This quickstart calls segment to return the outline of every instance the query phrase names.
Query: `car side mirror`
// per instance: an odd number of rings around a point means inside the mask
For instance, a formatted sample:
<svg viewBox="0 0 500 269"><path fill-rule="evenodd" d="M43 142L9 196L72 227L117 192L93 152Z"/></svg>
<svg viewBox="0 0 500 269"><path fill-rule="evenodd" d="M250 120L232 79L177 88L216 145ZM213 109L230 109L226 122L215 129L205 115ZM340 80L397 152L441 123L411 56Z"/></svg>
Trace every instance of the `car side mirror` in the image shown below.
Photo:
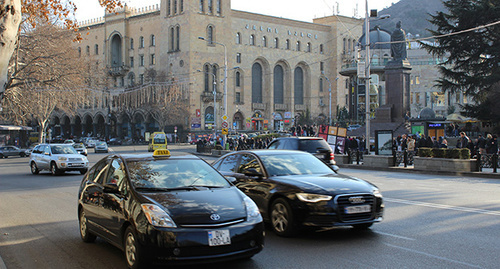
<svg viewBox="0 0 500 269"><path fill-rule="evenodd" d="M225 176L225 177L229 182L233 184L237 184L238 182L237 178L233 176Z"/></svg>
<svg viewBox="0 0 500 269"><path fill-rule="evenodd" d="M335 165L331 165L331 167L336 174L340 169L339 166Z"/></svg>
<svg viewBox="0 0 500 269"><path fill-rule="evenodd" d="M43 153L48 156L52 155L48 152Z"/></svg>
<svg viewBox="0 0 500 269"><path fill-rule="evenodd" d="M116 183L107 183L105 184L104 185L104 192L107 193L112 193L116 194L120 193L118 187Z"/></svg>

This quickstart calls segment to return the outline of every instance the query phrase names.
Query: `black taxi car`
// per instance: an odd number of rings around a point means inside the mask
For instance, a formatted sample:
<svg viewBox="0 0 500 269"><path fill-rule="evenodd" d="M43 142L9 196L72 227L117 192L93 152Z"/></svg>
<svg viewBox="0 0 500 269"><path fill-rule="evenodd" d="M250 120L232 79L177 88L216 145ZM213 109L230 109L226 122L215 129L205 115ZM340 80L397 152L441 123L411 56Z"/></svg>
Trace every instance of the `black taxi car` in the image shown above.
<svg viewBox="0 0 500 269"><path fill-rule="evenodd" d="M99 236L124 251L127 263L130 268L140 268L150 264L178 264L220 261L250 257L263 250L264 238L264 227L262 218L255 203L206 162L195 156L170 156L169 150L157 150L154 154L132 155L110 155L97 162L86 174L81 183L78 196L78 213L81 239L85 242L92 242Z"/></svg>
<svg viewBox="0 0 500 269"><path fill-rule="evenodd" d="M214 167L224 175L236 178L235 185L256 202L265 221L269 222L275 233L281 236L292 236L304 227L321 228L339 226L351 226L357 229L368 229L374 223L382 221L384 209L383 197L378 188L374 185L364 180L336 173L333 167L326 164L311 154L306 152L293 150L273 150L265 149L233 152L225 155L213 163Z"/></svg>

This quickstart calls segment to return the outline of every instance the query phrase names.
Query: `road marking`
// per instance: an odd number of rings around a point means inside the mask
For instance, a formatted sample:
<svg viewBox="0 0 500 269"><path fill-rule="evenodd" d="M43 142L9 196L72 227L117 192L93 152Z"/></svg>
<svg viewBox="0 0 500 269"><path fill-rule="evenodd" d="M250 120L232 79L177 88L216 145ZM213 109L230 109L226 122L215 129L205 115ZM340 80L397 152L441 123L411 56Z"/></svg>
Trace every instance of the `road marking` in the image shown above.
<svg viewBox="0 0 500 269"><path fill-rule="evenodd" d="M430 203L413 201L408 200L389 198L385 198L384 196L384 201L386 201L405 204L411 205L415 205L434 208L445 209L466 212L490 215L500 216L500 212L498 211L494 211L479 209L463 207L453 206L441 204Z"/></svg>
<svg viewBox="0 0 500 269"><path fill-rule="evenodd" d="M417 239L402 236L388 233L386 233L378 231L372 231L378 234L389 236L401 239L409 240L413 241Z"/></svg>
<svg viewBox="0 0 500 269"><path fill-rule="evenodd" d="M478 268L483 268L480 266L463 262L451 259L444 257L439 256L424 252L419 251L412 249L394 245L388 243L384 243L385 245L403 250L423 255L434 258L439 259L445 261L456 263L464 265L471 267Z"/></svg>

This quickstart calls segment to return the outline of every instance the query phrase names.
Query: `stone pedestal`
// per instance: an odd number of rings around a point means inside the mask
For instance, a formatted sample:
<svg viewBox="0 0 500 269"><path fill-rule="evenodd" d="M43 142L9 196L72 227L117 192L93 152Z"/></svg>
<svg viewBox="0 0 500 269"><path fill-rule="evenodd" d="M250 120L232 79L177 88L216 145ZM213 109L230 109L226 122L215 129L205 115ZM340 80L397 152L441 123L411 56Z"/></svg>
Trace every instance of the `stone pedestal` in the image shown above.
<svg viewBox="0 0 500 269"><path fill-rule="evenodd" d="M386 105L392 106L391 117L391 122L397 122L405 119L406 114L410 112L410 80L411 66L407 60L392 60L394 61L389 61L385 67L386 87Z"/></svg>

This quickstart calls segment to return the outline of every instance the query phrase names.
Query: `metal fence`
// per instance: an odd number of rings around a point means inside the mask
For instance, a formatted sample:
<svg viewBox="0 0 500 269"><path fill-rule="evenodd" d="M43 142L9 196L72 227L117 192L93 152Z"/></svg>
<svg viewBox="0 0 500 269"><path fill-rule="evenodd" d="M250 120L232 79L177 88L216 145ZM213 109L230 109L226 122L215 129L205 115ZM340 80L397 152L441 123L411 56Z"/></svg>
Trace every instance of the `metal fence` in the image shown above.
<svg viewBox="0 0 500 269"><path fill-rule="evenodd" d="M416 154L416 152L414 151L402 150L404 151L393 151L394 162L394 166L398 166L401 164L403 164L405 168L406 167L409 165L413 165L414 157Z"/></svg>
<svg viewBox="0 0 500 269"><path fill-rule="evenodd" d="M493 169L493 173L497 173L497 170L500 165L499 162L499 158L498 154L478 154L477 157L477 170L481 173L483 168L491 168Z"/></svg>

